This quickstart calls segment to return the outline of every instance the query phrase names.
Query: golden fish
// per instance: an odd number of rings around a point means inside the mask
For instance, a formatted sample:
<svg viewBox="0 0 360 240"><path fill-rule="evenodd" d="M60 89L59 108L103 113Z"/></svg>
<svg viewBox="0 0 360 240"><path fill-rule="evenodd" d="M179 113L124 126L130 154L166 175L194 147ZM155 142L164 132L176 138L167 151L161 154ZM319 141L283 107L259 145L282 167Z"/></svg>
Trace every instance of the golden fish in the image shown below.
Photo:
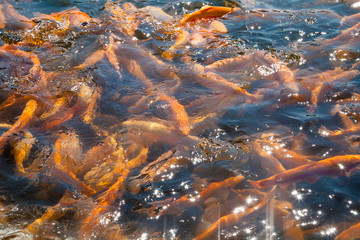
<svg viewBox="0 0 360 240"><path fill-rule="evenodd" d="M17 140L13 145L12 153L14 156L15 161L17 170L19 173L24 174L25 170L23 164L28 158L32 147L35 141L35 139L32 134L28 131L24 131L24 138L20 140Z"/></svg>
<svg viewBox="0 0 360 240"><path fill-rule="evenodd" d="M343 231L338 235L336 236L335 240L352 240L359 239L360 237L360 223L358 223Z"/></svg>
<svg viewBox="0 0 360 240"><path fill-rule="evenodd" d="M115 201L116 199L120 198L123 193L124 193L125 189L124 181L129 171L124 170L123 173L111 187L97 199L98 203L97 205L86 218L83 223L79 231L79 239L88 239L96 229L98 227L101 215L104 214Z"/></svg>
<svg viewBox="0 0 360 240"><path fill-rule="evenodd" d="M35 23L31 21L31 20L20 14L15 10L13 6L11 6L8 2L4 0L0 5L0 28L4 28L14 30L29 28L34 27Z"/></svg>
<svg viewBox="0 0 360 240"><path fill-rule="evenodd" d="M22 113L19 117L17 121L13 124L11 128L3 134L0 138L0 152L2 151L11 136L12 135L21 130L22 130L28 126L34 118L35 117L35 113L37 109L38 105L36 101L35 100L31 100L29 101L28 101Z"/></svg>
<svg viewBox="0 0 360 240"><path fill-rule="evenodd" d="M185 209L196 205L202 208L206 207L206 205L211 199L215 197L219 198L218 202L222 202L225 201L232 188L233 188L245 178L242 176L234 176L236 177L231 177L220 182L214 182L210 184L203 190L197 195L192 197L188 194L183 196L175 201L172 201L168 199L157 202L153 202L152 204L154 207L150 209L150 214L159 206L163 205L165 202L169 202L167 207L160 211L160 214L164 215L173 214L181 214Z"/></svg>
<svg viewBox="0 0 360 240"><path fill-rule="evenodd" d="M195 237L194 240L213 239L218 230L220 226L234 225L238 222L242 221L242 219L256 212L261 210L265 207L272 195L272 191L268 192L270 193L267 193L260 203L252 205L253 206L248 207L243 211L241 211L223 216L220 218L215 222L207 229L203 232Z"/></svg>
<svg viewBox="0 0 360 240"><path fill-rule="evenodd" d="M358 168L360 164L360 155L345 155L341 156L337 156L325 159L318 162L309 163L283 172L270 177L263 180L255 181L250 181L253 186L260 188L264 188L276 185L285 186L294 183L298 182L305 181L312 183L316 182L322 177L335 177L345 175L349 176L355 172Z"/></svg>
<svg viewBox="0 0 360 240"><path fill-rule="evenodd" d="M173 114L172 116L172 120L176 123L176 127L179 133L184 135L188 135L190 132L189 119L186 111L185 110L184 106L179 103L174 97L167 96L166 94L160 93L159 96L159 100L165 101L169 104L169 108L170 108Z"/></svg>
<svg viewBox="0 0 360 240"><path fill-rule="evenodd" d="M59 22L61 22L64 30L67 29L74 27L79 27L82 23L91 21L91 17L87 14L83 12L76 8L72 8L72 9L61 11L63 12L48 14L43 14L35 18L36 21L49 20L53 20Z"/></svg>
<svg viewBox="0 0 360 240"><path fill-rule="evenodd" d="M181 24L203 18L212 18L221 17L227 14L229 14L233 12L234 10L234 8L225 7L213 6L203 6L201 9L190 14L185 14L183 18L180 21Z"/></svg>

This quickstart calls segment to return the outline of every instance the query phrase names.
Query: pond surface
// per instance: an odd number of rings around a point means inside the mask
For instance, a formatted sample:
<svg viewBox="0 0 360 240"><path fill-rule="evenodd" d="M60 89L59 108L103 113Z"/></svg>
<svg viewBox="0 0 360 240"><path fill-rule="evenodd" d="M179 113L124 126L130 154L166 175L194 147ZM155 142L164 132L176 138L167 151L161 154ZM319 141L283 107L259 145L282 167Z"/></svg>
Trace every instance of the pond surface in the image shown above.
<svg viewBox="0 0 360 240"><path fill-rule="evenodd" d="M360 71L360 1L288 1L274 0L252 1L129 1L30 1L2 0L0 4L0 230L0 239L276 239L360 239L360 156L359 152L360 136Z"/></svg>

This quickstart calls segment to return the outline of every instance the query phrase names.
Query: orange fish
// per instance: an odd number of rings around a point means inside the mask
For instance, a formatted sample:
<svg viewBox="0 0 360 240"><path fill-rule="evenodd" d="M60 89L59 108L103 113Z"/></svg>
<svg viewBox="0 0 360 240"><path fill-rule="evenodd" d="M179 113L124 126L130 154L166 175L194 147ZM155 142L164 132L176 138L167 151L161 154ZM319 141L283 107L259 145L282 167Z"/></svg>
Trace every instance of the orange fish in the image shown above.
<svg viewBox="0 0 360 240"><path fill-rule="evenodd" d="M304 239L304 235L301 227L299 222L295 220L293 215L290 211L294 208L291 206L293 205L288 202L284 201L280 201L273 199L271 201L271 205L267 210L267 214L271 214L272 210L274 212L273 214L275 215L274 220L274 225L279 226L284 232L284 239L297 240L302 240Z"/></svg>
<svg viewBox="0 0 360 240"><path fill-rule="evenodd" d="M234 12L234 8L225 7L215 6L203 6L201 9L190 14L185 14L183 18L180 22L181 24L203 18L212 18L221 17L227 14Z"/></svg>
<svg viewBox="0 0 360 240"><path fill-rule="evenodd" d="M161 56L165 59L170 60L173 58L177 50L186 45L190 40L190 34L189 32L184 30L180 30L175 42L169 49L163 52Z"/></svg>
<svg viewBox="0 0 360 240"><path fill-rule="evenodd" d="M85 59L83 63L76 67L76 69L83 69L89 67L94 67L92 66L103 59L107 58L109 62L115 69L117 73L120 77L122 76L121 71L117 57L114 51L114 50L116 46L114 43L114 39L110 35L109 39L110 41L105 48L106 49L100 49L96 51L91 55Z"/></svg>
<svg viewBox="0 0 360 240"><path fill-rule="evenodd" d="M21 130L27 127L31 122L35 116L35 113L38 107L37 101L33 100L29 100L31 101L28 101L22 113L18 119L12 126L9 130L4 133L0 138L0 152L2 151L11 136L12 135Z"/></svg>
<svg viewBox="0 0 360 240"><path fill-rule="evenodd" d="M46 228L44 230L44 225L48 224L51 221L53 221L63 216L72 204L74 204L76 200L73 199L66 195L65 195L60 199L59 203L54 206L48 208L46 212L39 218L30 224L26 227L26 230L35 235L45 230Z"/></svg>
<svg viewBox="0 0 360 240"><path fill-rule="evenodd" d="M325 92L332 90L334 85L338 82L343 82L348 81L358 76L360 72L357 70L351 70L345 71L339 68L335 68L335 69L313 75L314 76L308 76L301 81L301 85L308 91L310 91L311 95L311 103L317 106L319 99L326 95Z"/></svg>
<svg viewBox="0 0 360 240"><path fill-rule="evenodd" d="M341 129L332 131L328 130L325 126L321 126L318 132L321 135L324 137L329 137L331 138L339 136L341 137L351 135L357 133L360 129L360 124L355 124L350 118L350 117L340 112L340 114L339 115L342 121L342 125L344 126L344 129ZM359 119L358 120L356 116L353 117L358 121Z"/></svg>
<svg viewBox="0 0 360 240"><path fill-rule="evenodd" d="M125 163L126 168L131 169L138 167L145 163L148 155L148 148L143 148L138 155L138 156L126 162L126 165Z"/></svg>
<svg viewBox="0 0 360 240"><path fill-rule="evenodd" d="M96 109L98 100L100 99L101 95L100 91L97 89L93 89L85 85L83 85L80 89L79 96L81 101L81 105L84 105L84 108L86 108L82 114L82 118L85 124L90 124L92 120L95 116Z"/></svg>
<svg viewBox="0 0 360 240"><path fill-rule="evenodd" d="M124 170L122 174L112 186L97 199L98 204L84 220L79 232L79 239L88 239L92 234L94 230L98 225L102 215L107 212L116 199L121 199L122 194L125 192L124 180L126 179L129 170Z"/></svg>
<svg viewBox="0 0 360 240"><path fill-rule="evenodd" d="M83 164L79 169L78 175L82 177L93 168L97 165L102 163L102 161L107 158L105 157L111 156L112 153L116 151L117 143L115 139L110 136L109 136L104 139L102 143L93 147L89 150L87 152L85 155L84 159Z"/></svg>
<svg viewBox="0 0 360 240"><path fill-rule="evenodd" d="M307 164L312 162L307 157L297 153L297 152L284 148L281 143L275 141L267 140L269 139L265 139L263 140L257 140L254 142L255 148L254 147L253 151L257 152L259 155L265 158L274 158L282 164L286 169L298 167L302 165Z"/></svg>
<svg viewBox="0 0 360 240"><path fill-rule="evenodd" d="M263 169L265 169L268 174L271 175L283 172L285 171L285 169L278 159L273 156L269 155L267 150L266 150L261 146L259 141L255 141L252 145L251 150L251 157L254 161L259 162L259 163Z"/></svg>
<svg viewBox="0 0 360 240"><path fill-rule="evenodd" d="M52 177L68 184L72 186L78 191L81 193L86 195L87 196L91 196L95 194L96 193L95 190L89 187L83 182L78 179L72 172L69 172L63 169L53 168L52 169L51 167L50 172L51 177Z"/></svg>
<svg viewBox="0 0 360 240"><path fill-rule="evenodd" d="M119 63L120 64L124 65L129 72L131 74L136 78L142 82L147 89L147 90L152 88L153 87L153 83L151 81L146 75L143 71L141 67L136 61L123 57L117 56L117 60Z"/></svg>
<svg viewBox="0 0 360 240"><path fill-rule="evenodd" d="M121 124L126 127L132 132L140 132L142 136L142 140L154 142L154 141L158 141L170 143L178 143L184 141L190 143L188 144L193 144L199 142L199 138L195 136L179 134L175 131L174 126L169 124L168 122L161 119L153 118L149 119L133 118L125 121Z"/></svg>
<svg viewBox="0 0 360 240"><path fill-rule="evenodd" d="M255 96L255 95L248 92L244 89L234 83L231 82L219 75L213 72L209 71L207 71L207 69L201 65L196 63L192 63L193 67L193 78L199 82L201 84L206 87L219 92L231 94L239 94L244 96L248 98L253 101L257 101L262 97L260 96Z"/></svg>
<svg viewBox="0 0 360 240"><path fill-rule="evenodd" d="M323 48L335 47L338 49L355 49L358 45L359 47L359 42L357 37L354 37L359 30L360 28L360 24L358 21L355 25L342 31L343 32L334 38L323 42Z"/></svg>
<svg viewBox="0 0 360 240"><path fill-rule="evenodd" d="M80 141L77 135L72 132L67 133L63 133L59 134L59 138L56 141L54 145L53 155L54 161L55 166L59 169L66 170L64 171L75 173L77 169L81 163L82 159L81 147L80 146Z"/></svg>
<svg viewBox="0 0 360 240"><path fill-rule="evenodd" d="M34 20L38 21L41 20L53 20L59 22L61 22L65 25L62 25L63 29L63 30L68 29L73 27L77 27L81 26L81 24L85 22L89 22L92 18L87 14L83 12L76 8L65 10L64 11L47 15L48 14L43 14L38 17L37 16Z"/></svg>
<svg viewBox="0 0 360 240"><path fill-rule="evenodd" d="M163 172L168 170L174 165L182 165L189 164L190 160L186 158L171 157L174 155L174 151L170 149L170 151L164 153L155 160L151 162L141 169L139 175L130 177L128 182L127 183L127 190L135 194L139 192L140 191L140 187L141 185L146 183L147 182L152 181Z"/></svg>
<svg viewBox="0 0 360 240"><path fill-rule="evenodd" d="M25 90L33 89L38 86L46 86L46 81L45 74L41 66L40 59L33 53L20 50L17 46L4 44L0 49L0 54L7 58L12 62L17 61L22 63L23 67L20 72L18 68L14 68L12 73L14 76L25 77L33 83L36 81L35 87L28 83L24 86Z"/></svg>
<svg viewBox="0 0 360 240"><path fill-rule="evenodd" d="M355 240L360 238L360 223L355 224L357 225L352 226L344 231L343 231L338 235L336 236L335 240Z"/></svg>
<svg viewBox="0 0 360 240"><path fill-rule="evenodd" d="M115 3L108 2L104 5L105 9L108 13L110 20L114 22L114 27L122 32L127 34L130 35L134 35L137 28L140 22L137 18L136 14L135 13L137 9L133 4L129 3L124 3L122 7L125 9L123 9Z"/></svg>
<svg viewBox="0 0 360 240"><path fill-rule="evenodd" d="M253 53L241 56L226 59L217 61L205 67L206 70L224 74L238 72L250 72L255 75L257 79L264 78L271 82L276 81L280 83L288 84L294 92L298 90L297 83L295 80L294 72L287 67L285 63L275 57L268 54L264 51L255 51Z"/></svg>
<svg viewBox="0 0 360 240"><path fill-rule="evenodd" d="M24 134L24 138L15 142L13 145L12 153L13 153L16 165L17 171L20 173L25 173L25 168L24 170L23 162L27 160L29 156L31 148L35 142L35 138L33 136L29 131L25 131Z"/></svg>
<svg viewBox="0 0 360 240"><path fill-rule="evenodd" d="M187 194L176 200L170 203L170 205L162 211L162 214L171 214L183 211L185 207L190 207L196 205L202 206L206 200L214 196L218 197L222 199L227 198L228 194L230 193L232 188L242 181L245 178L242 176L234 176L236 177L231 177L220 182L214 182L208 185L205 189L200 192L198 196L191 197ZM153 203L154 207L156 205L163 204L163 201Z"/></svg>
<svg viewBox="0 0 360 240"><path fill-rule="evenodd" d="M62 133L57 140L54 145L53 156L55 168L50 169L52 175L57 178L63 181L72 185L80 192L89 196L93 195L96 192L84 183L78 179L76 175L77 169L80 165L82 158L81 150L79 140L75 133L70 133L68 134Z"/></svg>
<svg viewBox="0 0 360 240"><path fill-rule="evenodd" d="M208 23L204 23L200 26L196 26L196 28L186 29L179 29L177 37L175 43L167 50L163 52L161 56L165 59L171 61L175 55L177 50L184 49L186 44L190 44L196 47L203 47L207 40L214 41L213 39L216 38L216 34L223 34L227 32L227 29L224 24L216 20L213 20Z"/></svg>
<svg viewBox="0 0 360 240"><path fill-rule="evenodd" d="M170 108L173 114L172 118L175 123L176 123L177 127L176 127L179 133L184 135L188 135L190 132L189 120L187 112L185 110L184 106L179 103L175 98L162 93L159 94L160 99L158 100L162 100L168 102Z"/></svg>
<svg viewBox="0 0 360 240"><path fill-rule="evenodd" d="M322 177L333 177L345 175L349 176L355 172L358 168L360 164L360 155L345 155L341 156L337 156L325 159L321 161L317 162L310 163L299 167L288 170L270 177L263 180L255 181L250 181L253 186L259 188L264 188L276 185L285 186L294 183L298 182L305 181L312 183L318 181Z"/></svg>
<svg viewBox="0 0 360 240"><path fill-rule="evenodd" d="M20 14L15 10L13 6L11 6L8 2L4 0L0 5L0 28L4 28L12 30L22 29L26 28L30 28L34 26L36 24L35 23L31 21L31 20Z"/></svg>
<svg viewBox="0 0 360 240"><path fill-rule="evenodd" d="M196 236L194 239L195 240L214 239L215 235L221 227L228 225L235 224L238 222L242 221L245 217L250 215L264 208L273 194L273 191L270 191L263 199L260 203L257 204L247 208L244 211L240 211L235 213L231 213L220 218L215 222L207 229L202 233Z"/></svg>
<svg viewBox="0 0 360 240"><path fill-rule="evenodd" d="M94 206L93 202L90 198L82 197L76 197L69 191L67 191L57 204L48 208L44 214L26 227L27 228L23 232L27 233L29 232L38 239L56 239L56 237L52 236L53 231L57 228L54 224L62 217L71 211L73 222L74 224L78 225L90 211Z"/></svg>

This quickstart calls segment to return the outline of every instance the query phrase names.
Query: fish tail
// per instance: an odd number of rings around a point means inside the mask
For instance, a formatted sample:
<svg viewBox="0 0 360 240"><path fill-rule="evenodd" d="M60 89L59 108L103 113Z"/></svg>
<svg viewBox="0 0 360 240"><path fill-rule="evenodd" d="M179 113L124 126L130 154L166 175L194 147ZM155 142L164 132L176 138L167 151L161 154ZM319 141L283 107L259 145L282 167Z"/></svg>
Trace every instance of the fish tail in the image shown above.
<svg viewBox="0 0 360 240"><path fill-rule="evenodd" d="M263 188L264 186L263 187L261 183L263 182L261 180L257 181L248 180L248 181L253 187L258 188Z"/></svg>

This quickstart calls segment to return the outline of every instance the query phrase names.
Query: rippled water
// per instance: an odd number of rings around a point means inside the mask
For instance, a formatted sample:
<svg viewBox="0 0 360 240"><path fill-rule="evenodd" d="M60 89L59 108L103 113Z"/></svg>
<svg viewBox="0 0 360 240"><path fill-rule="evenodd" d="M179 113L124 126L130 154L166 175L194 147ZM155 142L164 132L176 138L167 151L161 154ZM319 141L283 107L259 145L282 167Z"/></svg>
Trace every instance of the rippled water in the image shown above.
<svg viewBox="0 0 360 240"><path fill-rule="evenodd" d="M336 239L358 239L360 230L353 228L346 236L339 234L359 222L360 203L358 166L360 162L359 149L359 76L360 42L359 9L356 1L214 1L210 2L188 1L115 1L9 1L1 1L0 102L0 238L6 239ZM205 5L235 7L234 12L221 17L180 24L183 15L194 12ZM348 163L345 159L354 159L355 163ZM64 16L55 14L64 11Z"/></svg>

